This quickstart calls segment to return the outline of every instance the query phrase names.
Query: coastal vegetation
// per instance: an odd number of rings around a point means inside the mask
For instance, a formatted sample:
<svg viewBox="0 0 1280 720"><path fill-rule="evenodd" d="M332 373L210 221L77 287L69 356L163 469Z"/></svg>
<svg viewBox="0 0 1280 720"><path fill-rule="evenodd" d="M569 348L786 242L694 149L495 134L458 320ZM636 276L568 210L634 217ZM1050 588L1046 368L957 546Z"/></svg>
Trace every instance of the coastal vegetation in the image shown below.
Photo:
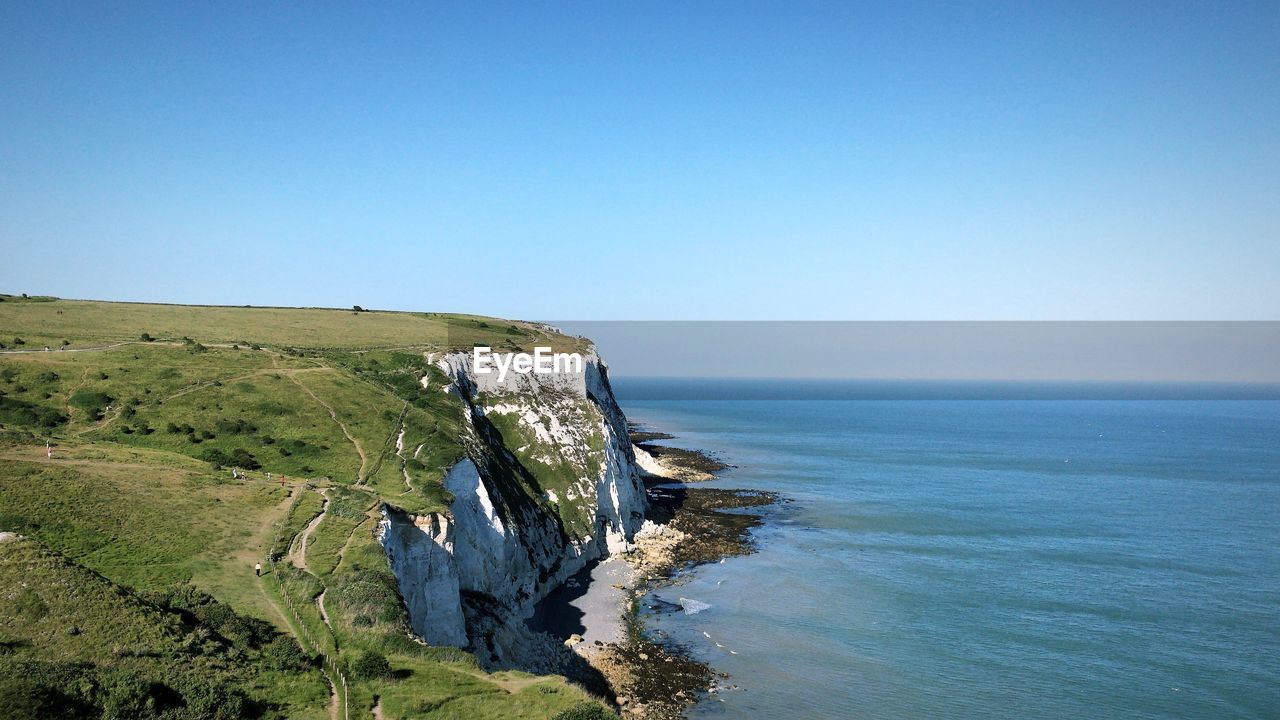
<svg viewBox="0 0 1280 720"><path fill-rule="evenodd" d="M0 337L23 339L0 352L0 531L7 532L0 552L0 717L286 718L379 717L551 718L592 716L608 710L561 677L485 672L471 655L455 648L425 646L412 639L405 609L376 533L382 504L410 513L443 511L453 498L441 485L445 471L463 457L461 398L434 390L448 381L425 355L475 345L530 351L535 344L580 352L586 343L533 324L459 315L316 309L197 307L75 301L7 295L0 299Z"/></svg>

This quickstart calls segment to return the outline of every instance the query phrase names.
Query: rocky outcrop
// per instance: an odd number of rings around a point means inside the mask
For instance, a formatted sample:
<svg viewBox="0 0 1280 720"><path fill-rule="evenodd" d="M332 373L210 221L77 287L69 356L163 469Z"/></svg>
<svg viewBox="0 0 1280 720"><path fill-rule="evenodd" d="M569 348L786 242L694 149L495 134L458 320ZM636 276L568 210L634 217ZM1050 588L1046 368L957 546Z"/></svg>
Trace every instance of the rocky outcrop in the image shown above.
<svg viewBox="0 0 1280 720"><path fill-rule="evenodd" d="M505 382L472 372L470 354L452 353L434 360L450 381L442 390L458 395L465 415L467 456L446 473L443 483L454 498L447 512L414 517L384 504L380 537L397 578L416 633L429 643L470 647L486 665L529 664L518 657L527 634L520 621L531 613L536 602L591 560L628 550L648 508L641 477L626 430L626 421L612 394L605 365L594 353L588 353L581 373L549 375L508 375Z"/></svg>
<svg viewBox="0 0 1280 720"><path fill-rule="evenodd" d="M453 559L453 525L447 516L438 514L416 517L393 511L384 506L379 535L391 567L397 578L415 633L428 643L435 645L466 646L468 641L461 604L457 569Z"/></svg>

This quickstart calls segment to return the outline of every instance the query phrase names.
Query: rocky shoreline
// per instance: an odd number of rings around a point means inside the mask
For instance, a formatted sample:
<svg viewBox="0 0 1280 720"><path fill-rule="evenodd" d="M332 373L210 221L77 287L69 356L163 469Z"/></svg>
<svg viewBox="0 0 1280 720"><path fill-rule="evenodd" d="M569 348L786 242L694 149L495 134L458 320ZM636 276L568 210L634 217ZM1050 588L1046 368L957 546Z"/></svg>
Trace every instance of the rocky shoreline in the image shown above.
<svg viewBox="0 0 1280 720"><path fill-rule="evenodd" d="M631 439L648 474L645 483L651 508L649 520L637 535L634 548L623 556L635 570L635 580L626 588L629 611L624 616L625 639L616 643L595 643L575 648L607 681L624 716L660 720L676 719L725 675L694 659L676 643L649 636L640 614L642 598L654 589L679 583L681 574L692 567L754 552L751 531L765 521L757 514L732 511L778 503L778 496L767 492L697 487L693 484L711 479L730 466L702 452L655 444L651 441L674 439L669 435L632 428Z"/></svg>

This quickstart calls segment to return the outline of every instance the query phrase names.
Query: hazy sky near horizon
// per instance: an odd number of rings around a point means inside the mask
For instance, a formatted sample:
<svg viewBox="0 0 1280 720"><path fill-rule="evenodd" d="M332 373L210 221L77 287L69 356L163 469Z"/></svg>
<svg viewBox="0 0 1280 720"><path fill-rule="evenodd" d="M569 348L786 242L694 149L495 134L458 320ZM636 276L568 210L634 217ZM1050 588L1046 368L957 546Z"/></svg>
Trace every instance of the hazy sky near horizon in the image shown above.
<svg viewBox="0 0 1280 720"><path fill-rule="evenodd" d="M659 319L1280 319L1280 3L866 3L834 2L285 4L6 2L0 5L0 290L88 298L197 303L346 306L470 312L520 318Z"/></svg>
<svg viewBox="0 0 1280 720"><path fill-rule="evenodd" d="M892 380L986 380L1019 381L1280 383L1280 322L1132 322L833 321L561 321L557 328L592 339L615 377L720 378L835 378Z"/></svg>

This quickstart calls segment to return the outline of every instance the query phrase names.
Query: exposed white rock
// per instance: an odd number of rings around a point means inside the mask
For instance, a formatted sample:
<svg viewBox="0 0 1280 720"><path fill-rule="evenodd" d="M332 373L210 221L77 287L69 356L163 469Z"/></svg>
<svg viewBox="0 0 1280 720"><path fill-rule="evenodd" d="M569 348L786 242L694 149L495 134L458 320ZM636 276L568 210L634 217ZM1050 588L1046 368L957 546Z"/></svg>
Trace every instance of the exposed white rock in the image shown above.
<svg viewBox="0 0 1280 720"><path fill-rule="evenodd" d="M635 459L639 468L650 475L662 477L666 477L666 471L654 457L642 448L633 445L632 447Z"/></svg>
<svg viewBox="0 0 1280 720"><path fill-rule="evenodd" d="M447 516L436 514L414 517L384 507L378 533L392 569L398 579L414 631L430 644L464 647L468 641L459 592L458 572L453 556L453 527Z"/></svg>
<svg viewBox="0 0 1280 720"><path fill-rule="evenodd" d="M466 401L466 420L477 444L471 455L448 470L442 483L455 497L447 513L415 518L387 509L382 537L417 633L433 644L467 645L460 592L467 591L487 595L515 622L529 615L536 602L591 560L630 549L634 534L641 529L647 501L625 421L609 387L605 367L593 351L584 355L585 367L582 373L557 375L511 374L499 385L495 375L476 376L470 369L471 354L460 352L428 357L453 381L448 388ZM491 463L517 463L536 483L547 468L558 468L558 478L578 476L566 486L539 491L507 473L491 477ZM526 633L509 621L509 628L486 639L498 663L519 651ZM500 415L514 420L518 438L498 437L478 425Z"/></svg>

